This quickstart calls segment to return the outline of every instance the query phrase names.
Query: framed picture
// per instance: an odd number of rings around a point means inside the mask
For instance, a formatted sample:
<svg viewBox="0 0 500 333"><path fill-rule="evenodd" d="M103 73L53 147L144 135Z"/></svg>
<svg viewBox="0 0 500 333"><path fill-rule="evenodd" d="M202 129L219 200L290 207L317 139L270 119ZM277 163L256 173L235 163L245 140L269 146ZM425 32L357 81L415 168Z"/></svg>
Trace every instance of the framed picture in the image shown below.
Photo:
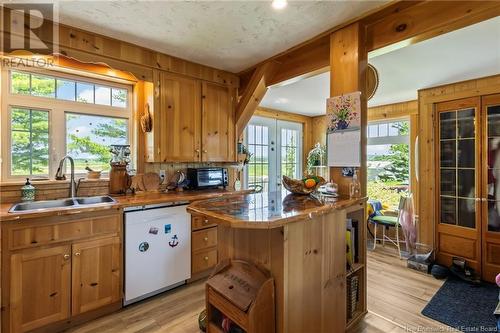
<svg viewBox="0 0 500 333"><path fill-rule="evenodd" d="M327 107L328 133L339 131L360 129L361 123L361 119L360 98L361 92L355 92L339 96L333 97L327 99Z"/></svg>

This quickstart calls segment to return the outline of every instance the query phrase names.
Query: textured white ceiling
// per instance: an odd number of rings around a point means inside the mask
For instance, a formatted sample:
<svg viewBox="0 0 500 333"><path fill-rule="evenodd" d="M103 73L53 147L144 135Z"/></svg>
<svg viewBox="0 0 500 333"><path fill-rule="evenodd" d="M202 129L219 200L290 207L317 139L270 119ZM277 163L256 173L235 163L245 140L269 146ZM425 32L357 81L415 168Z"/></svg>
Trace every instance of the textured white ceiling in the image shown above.
<svg viewBox="0 0 500 333"><path fill-rule="evenodd" d="M463 29L416 44L402 48L380 56L370 58L369 62L375 66L379 72L380 84L376 94L369 102L369 106L375 106L417 99L417 91L424 88L492 75L500 74L500 16ZM262 106L290 112L313 116L325 114L325 101L329 94L329 72L285 86L270 88L261 102Z"/></svg>
<svg viewBox="0 0 500 333"><path fill-rule="evenodd" d="M276 10L271 7L271 1L142 1L74 1L54 0L59 6L59 19L62 23L126 41L175 56L228 71L238 72L308 39L334 26L361 15L365 12L381 5L388 0L376 1L290 1L287 7L281 10Z"/></svg>

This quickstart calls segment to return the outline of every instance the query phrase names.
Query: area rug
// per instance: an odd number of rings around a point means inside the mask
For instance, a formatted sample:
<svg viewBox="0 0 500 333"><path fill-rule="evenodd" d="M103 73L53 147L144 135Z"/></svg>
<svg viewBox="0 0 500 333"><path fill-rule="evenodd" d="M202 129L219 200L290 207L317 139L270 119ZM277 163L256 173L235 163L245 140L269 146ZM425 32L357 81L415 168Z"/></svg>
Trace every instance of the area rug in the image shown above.
<svg viewBox="0 0 500 333"><path fill-rule="evenodd" d="M455 278L449 278L433 297L422 312L423 315L452 327L463 332L496 332L497 323L493 313L498 302L499 293L499 289L496 285L485 283L480 286L474 286Z"/></svg>

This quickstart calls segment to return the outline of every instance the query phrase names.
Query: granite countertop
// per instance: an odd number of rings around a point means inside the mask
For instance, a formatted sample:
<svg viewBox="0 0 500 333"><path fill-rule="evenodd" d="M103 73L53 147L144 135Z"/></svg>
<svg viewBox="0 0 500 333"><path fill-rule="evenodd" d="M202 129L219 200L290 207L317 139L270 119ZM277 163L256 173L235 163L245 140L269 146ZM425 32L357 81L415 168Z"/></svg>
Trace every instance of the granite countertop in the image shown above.
<svg viewBox="0 0 500 333"><path fill-rule="evenodd" d="M236 195L229 198L224 197L198 201L190 204L187 209L191 213L204 215L216 219L218 223L235 228L264 229L279 227L287 223L306 219L335 210L343 209L366 201L366 198L359 198L353 199L338 197L340 198L329 198L309 196L308 195L284 194L280 192L270 193L252 193Z"/></svg>
<svg viewBox="0 0 500 333"><path fill-rule="evenodd" d="M133 206L139 206L172 202L182 201L192 202L198 200L223 197L235 195L240 195L245 193L249 193L253 190L234 191L230 190L215 189L213 190L205 190L174 192L145 192L133 195L112 196L116 201L116 203L101 204L97 205L60 208L46 209L42 211L32 212L23 212L9 213L9 209L12 207L13 203L4 203L0 204L0 221L9 221L29 218L33 218L49 216L69 215L102 210L117 209Z"/></svg>

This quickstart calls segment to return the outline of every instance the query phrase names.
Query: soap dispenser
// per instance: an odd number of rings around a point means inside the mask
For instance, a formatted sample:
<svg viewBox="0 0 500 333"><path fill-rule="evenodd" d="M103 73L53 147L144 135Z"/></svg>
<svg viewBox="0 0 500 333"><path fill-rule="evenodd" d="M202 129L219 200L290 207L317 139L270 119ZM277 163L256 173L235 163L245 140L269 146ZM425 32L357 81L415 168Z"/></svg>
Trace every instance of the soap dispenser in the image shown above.
<svg viewBox="0 0 500 333"><path fill-rule="evenodd" d="M351 183L349 185L349 194L351 199L356 198L360 198L361 196L361 186L359 181L358 178L357 170L354 170L354 171Z"/></svg>
<svg viewBox="0 0 500 333"><path fill-rule="evenodd" d="M26 182L24 186L21 188L22 196L22 201L34 201L35 197L35 188L30 182L29 178L26 178Z"/></svg>

